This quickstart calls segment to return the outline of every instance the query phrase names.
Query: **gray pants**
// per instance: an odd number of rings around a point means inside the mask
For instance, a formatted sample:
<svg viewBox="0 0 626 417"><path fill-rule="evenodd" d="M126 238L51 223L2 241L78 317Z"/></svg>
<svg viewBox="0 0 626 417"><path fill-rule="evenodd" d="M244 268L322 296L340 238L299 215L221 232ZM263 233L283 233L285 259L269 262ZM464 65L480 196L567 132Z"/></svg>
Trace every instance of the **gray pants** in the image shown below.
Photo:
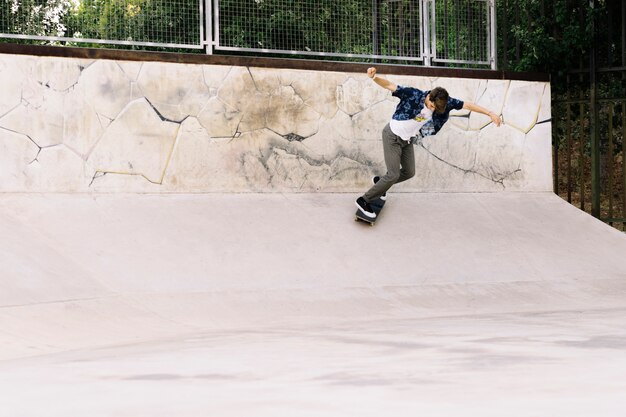
<svg viewBox="0 0 626 417"><path fill-rule="evenodd" d="M408 142L403 140L392 132L388 123L383 130L382 137L384 156L387 172L384 176L363 195L364 199L369 203L386 193L394 184L405 181L411 178L415 175L415 161L413 145Z"/></svg>

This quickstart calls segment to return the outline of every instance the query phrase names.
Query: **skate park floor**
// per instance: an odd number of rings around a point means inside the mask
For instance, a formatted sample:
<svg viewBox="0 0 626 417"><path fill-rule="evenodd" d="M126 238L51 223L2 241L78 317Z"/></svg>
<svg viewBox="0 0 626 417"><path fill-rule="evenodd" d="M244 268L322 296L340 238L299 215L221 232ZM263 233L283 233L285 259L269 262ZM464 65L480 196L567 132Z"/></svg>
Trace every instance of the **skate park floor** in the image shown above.
<svg viewBox="0 0 626 417"><path fill-rule="evenodd" d="M626 235L576 209L551 193L502 193L392 193L375 227L353 221L356 194L1 194L0 204L0 416L22 417L293 416L566 417L622 417L626 399Z"/></svg>

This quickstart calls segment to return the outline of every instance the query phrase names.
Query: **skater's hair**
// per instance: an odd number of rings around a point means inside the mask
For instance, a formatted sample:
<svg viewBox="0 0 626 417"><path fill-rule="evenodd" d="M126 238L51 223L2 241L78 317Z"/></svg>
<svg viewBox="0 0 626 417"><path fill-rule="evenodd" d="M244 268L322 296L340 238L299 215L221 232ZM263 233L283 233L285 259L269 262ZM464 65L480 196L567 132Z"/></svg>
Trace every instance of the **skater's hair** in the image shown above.
<svg viewBox="0 0 626 417"><path fill-rule="evenodd" d="M429 94L430 100L435 106L437 113L444 113L446 108L449 97L448 91L441 87L437 87L431 90Z"/></svg>

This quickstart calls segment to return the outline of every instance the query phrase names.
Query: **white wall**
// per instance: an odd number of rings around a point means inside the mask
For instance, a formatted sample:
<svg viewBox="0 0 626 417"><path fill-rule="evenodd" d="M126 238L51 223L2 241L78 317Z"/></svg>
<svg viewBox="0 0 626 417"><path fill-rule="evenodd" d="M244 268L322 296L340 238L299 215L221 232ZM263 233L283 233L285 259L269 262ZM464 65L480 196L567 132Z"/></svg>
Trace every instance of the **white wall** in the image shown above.
<svg viewBox="0 0 626 417"><path fill-rule="evenodd" d="M35 57L0 54L0 192L259 192L364 191L372 175L385 173L380 132L393 113L397 99L375 84L364 74L226 66ZM398 191L551 191L550 83L543 82L388 76L394 82L423 89L444 86L453 97L479 104L503 115L506 125L496 128L485 115L457 111L438 135L426 139L416 150L416 178L394 188Z"/></svg>

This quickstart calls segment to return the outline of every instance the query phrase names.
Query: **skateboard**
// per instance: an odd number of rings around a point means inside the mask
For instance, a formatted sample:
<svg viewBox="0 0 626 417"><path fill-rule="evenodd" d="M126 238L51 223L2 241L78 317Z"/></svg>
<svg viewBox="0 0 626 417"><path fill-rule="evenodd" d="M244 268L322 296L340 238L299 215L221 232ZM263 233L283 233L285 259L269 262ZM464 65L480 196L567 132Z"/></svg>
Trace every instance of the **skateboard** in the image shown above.
<svg viewBox="0 0 626 417"><path fill-rule="evenodd" d="M373 226L380 216L380 214L385 204L385 200L379 198L370 203L370 205L376 214L376 217L372 219L366 216L358 209L355 214L355 221L361 221L367 223L371 226Z"/></svg>

